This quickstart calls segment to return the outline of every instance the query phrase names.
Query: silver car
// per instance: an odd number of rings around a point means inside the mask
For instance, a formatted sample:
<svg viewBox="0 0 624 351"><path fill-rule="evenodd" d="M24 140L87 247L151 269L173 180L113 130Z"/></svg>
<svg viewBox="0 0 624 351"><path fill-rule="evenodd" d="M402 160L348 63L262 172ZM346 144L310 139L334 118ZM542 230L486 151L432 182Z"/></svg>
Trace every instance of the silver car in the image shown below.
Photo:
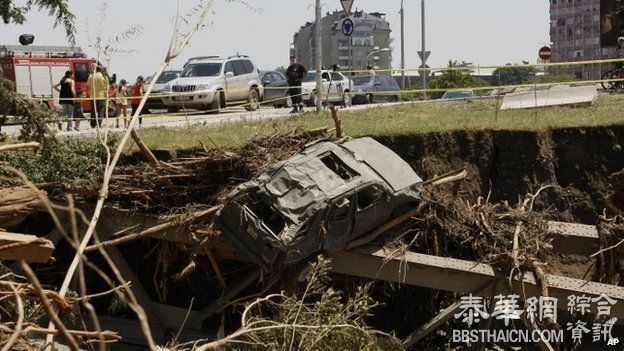
<svg viewBox="0 0 624 351"><path fill-rule="evenodd" d="M225 58L216 56L209 56L192 58L185 65L180 77L164 85L163 93L171 95L162 99L169 112L176 112L180 109L190 108L200 110L206 110L216 114L224 107L234 105L243 105L249 112L258 109L263 96L264 90L260 79L259 70L247 56L239 55Z"/></svg>
<svg viewBox="0 0 624 351"><path fill-rule="evenodd" d="M150 97L147 101L145 107L143 111L148 111L151 109L164 109L165 107L162 98L158 96L162 94L165 85L171 81L179 77L181 73L181 70L169 70L163 72L158 79L152 91L152 94L157 95L157 97ZM146 85L150 84L153 77L152 75L146 79Z"/></svg>

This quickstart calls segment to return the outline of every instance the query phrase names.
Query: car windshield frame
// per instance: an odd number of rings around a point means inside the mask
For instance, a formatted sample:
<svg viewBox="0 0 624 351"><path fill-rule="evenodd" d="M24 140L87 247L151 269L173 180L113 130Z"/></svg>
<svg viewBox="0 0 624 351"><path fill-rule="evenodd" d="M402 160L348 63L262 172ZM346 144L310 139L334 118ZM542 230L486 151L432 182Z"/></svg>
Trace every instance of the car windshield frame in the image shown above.
<svg viewBox="0 0 624 351"><path fill-rule="evenodd" d="M218 77L221 73L222 68L224 63L209 62L211 63L197 63L191 64L184 68L183 72L181 73L180 77L186 78L191 77ZM199 72L195 72L201 67L210 67L210 70L206 70Z"/></svg>
<svg viewBox="0 0 624 351"><path fill-rule="evenodd" d="M372 75L370 76L356 76L352 78L353 84L354 86L371 85L373 81L373 77ZM366 79L366 81L365 82L361 82L359 81L364 79Z"/></svg>

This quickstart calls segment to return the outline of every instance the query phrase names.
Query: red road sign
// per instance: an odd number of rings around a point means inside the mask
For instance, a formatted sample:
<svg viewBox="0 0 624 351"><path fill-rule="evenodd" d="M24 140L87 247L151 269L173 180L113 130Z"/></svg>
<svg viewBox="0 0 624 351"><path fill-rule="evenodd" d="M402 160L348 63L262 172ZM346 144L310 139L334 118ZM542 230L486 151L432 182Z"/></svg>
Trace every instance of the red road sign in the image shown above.
<svg viewBox="0 0 624 351"><path fill-rule="evenodd" d="M354 0L340 0L342 6L347 17L350 17L352 7Z"/></svg>
<svg viewBox="0 0 624 351"><path fill-rule="evenodd" d="M550 47L548 46L543 46L539 51L539 57L543 60L548 60L550 59L552 55L552 51Z"/></svg>

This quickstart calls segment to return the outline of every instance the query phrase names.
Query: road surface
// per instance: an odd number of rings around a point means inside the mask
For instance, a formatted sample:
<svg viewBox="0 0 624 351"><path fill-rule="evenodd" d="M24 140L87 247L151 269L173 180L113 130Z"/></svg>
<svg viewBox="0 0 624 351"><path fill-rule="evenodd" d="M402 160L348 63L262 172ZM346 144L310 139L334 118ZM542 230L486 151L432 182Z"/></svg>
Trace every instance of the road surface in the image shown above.
<svg viewBox="0 0 624 351"><path fill-rule="evenodd" d="M157 113L143 116L142 128L158 127L175 128L185 127L188 125L216 126L225 123L230 123L242 121L254 121L270 119L279 119L291 117L290 109L282 108L265 107L253 112L246 111L243 107L232 107L222 111L218 114L207 114L200 112L190 110L185 113L169 114L163 111L156 111ZM90 127L88 119L81 122L80 131L71 131L73 132L59 131L57 136L80 137L96 136L97 131ZM382 105L386 106L399 104L401 103L388 103L384 104L358 105L343 109L345 111L354 111L372 108ZM6 125L2 127L2 131L10 136L14 136L18 135L21 129L21 125ZM109 118L108 125L113 132L123 132L124 128L115 128L116 118ZM314 111L314 107L307 107L306 111ZM120 126L123 127L123 117L119 119ZM65 122L62 127L66 128ZM51 125L53 129L56 126Z"/></svg>

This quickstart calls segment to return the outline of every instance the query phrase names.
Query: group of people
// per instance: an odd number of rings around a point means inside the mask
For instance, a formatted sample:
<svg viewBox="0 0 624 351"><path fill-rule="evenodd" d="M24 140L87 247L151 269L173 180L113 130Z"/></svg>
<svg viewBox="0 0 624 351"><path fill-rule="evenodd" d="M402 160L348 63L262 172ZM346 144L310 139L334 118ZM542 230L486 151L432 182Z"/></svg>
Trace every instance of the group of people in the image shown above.
<svg viewBox="0 0 624 351"><path fill-rule="evenodd" d="M144 93L144 78L140 75L131 87L126 80L122 79L117 83L116 75L109 77L104 67L97 66L88 78L85 91L78 91L73 71L67 71L59 83L53 87L59 92L59 102L62 107L63 115L67 121L67 131L80 130L80 121L84 119L83 106L84 97L88 97L87 104L91 105L90 124L93 129L102 125L103 117L107 115L109 107L108 101L114 101L116 129L120 127L119 118L123 116L124 127L128 129L130 122L128 115L128 107L130 106L133 115L137 112ZM58 128L62 131L62 123L58 122ZM139 126L142 126L142 118L139 116ZM92 105L95 100L95 106Z"/></svg>

